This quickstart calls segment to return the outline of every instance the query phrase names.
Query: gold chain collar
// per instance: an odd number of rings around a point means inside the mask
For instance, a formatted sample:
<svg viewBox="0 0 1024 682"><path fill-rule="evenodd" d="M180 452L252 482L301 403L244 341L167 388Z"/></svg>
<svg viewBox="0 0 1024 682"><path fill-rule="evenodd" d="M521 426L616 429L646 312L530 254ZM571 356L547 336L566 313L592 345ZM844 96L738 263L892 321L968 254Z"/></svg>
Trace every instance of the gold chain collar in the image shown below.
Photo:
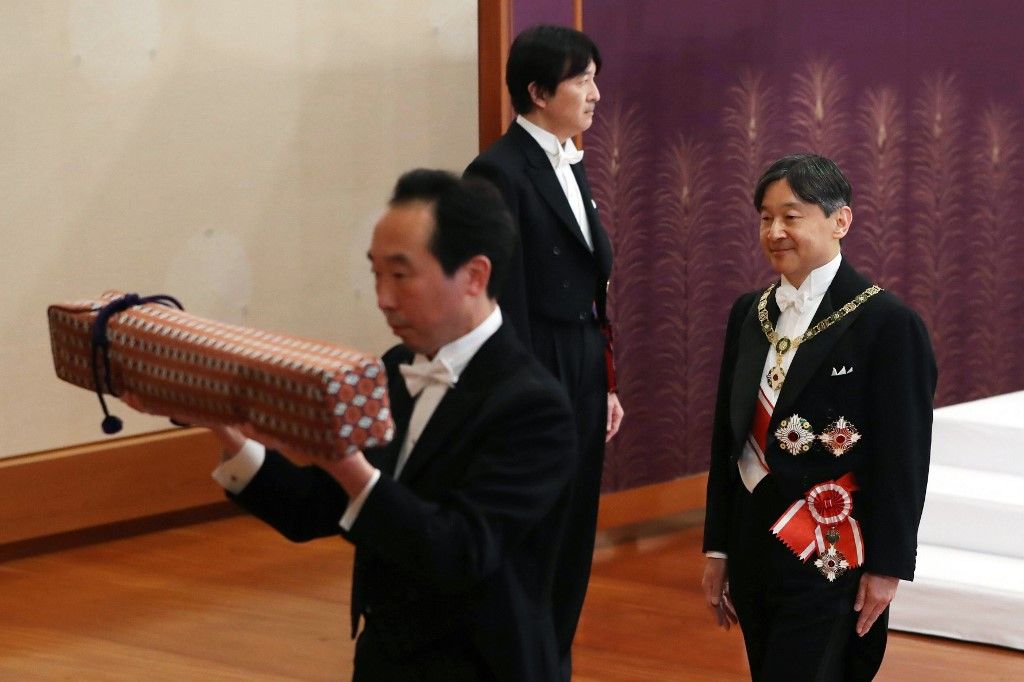
<svg viewBox="0 0 1024 682"><path fill-rule="evenodd" d="M883 290L876 285L872 285L827 317L821 320L798 337L792 340L787 337L780 337L771 324L767 310L767 300L778 283L774 283L762 293L758 303L758 317L763 331L775 350L776 356L774 366L768 373L766 377L769 385L776 392L780 391L786 375L782 367L782 360L786 353L814 337L851 313L870 298Z"/></svg>

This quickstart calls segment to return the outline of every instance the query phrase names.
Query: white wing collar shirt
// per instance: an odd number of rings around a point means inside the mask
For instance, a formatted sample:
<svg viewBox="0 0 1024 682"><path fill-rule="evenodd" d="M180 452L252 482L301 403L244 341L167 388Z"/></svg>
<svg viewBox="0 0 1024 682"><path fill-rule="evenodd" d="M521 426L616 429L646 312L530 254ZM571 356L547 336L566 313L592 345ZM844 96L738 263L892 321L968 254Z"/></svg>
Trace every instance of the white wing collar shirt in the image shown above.
<svg viewBox="0 0 1024 682"><path fill-rule="evenodd" d="M564 145L560 144L556 136L550 132L538 126L520 115L515 121L529 133L546 153L589 249L593 251L593 240L580 189L570 166L582 161L584 151L576 149L572 138L567 139Z"/></svg>
<svg viewBox="0 0 1024 682"><path fill-rule="evenodd" d="M424 428L438 405L449 389L454 386L470 361L484 343L498 330L502 323L500 307L496 307L483 322L467 334L441 347L432 360L418 353L412 364L399 367L416 367L413 371L403 371L403 375L416 374L415 378L406 378L407 383L419 388L407 432L401 447L395 473L398 478ZM249 439L236 454L220 464L213 472L213 478L223 487L234 494L240 493L257 473L265 458L265 445ZM380 471L375 469L370 479L360 494L351 500L339 522L343 529L350 530L367 498L380 477ZM437 367L447 371L431 371Z"/></svg>

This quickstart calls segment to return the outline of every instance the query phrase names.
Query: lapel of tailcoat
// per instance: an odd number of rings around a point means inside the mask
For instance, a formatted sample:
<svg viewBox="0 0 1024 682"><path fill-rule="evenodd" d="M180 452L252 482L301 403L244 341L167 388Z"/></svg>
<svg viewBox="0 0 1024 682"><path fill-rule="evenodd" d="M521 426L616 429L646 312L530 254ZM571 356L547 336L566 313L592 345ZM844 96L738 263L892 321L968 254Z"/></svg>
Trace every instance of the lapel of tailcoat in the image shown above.
<svg viewBox="0 0 1024 682"><path fill-rule="evenodd" d="M585 169L582 162L571 166L581 193L594 247L593 254L599 265L600 270L605 279L610 276L613 256L610 240L601 222L599 214L590 189Z"/></svg>
<svg viewBox="0 0 1024 682"><path fill-rule="evenodd" d="M373 462L386 476L393 477L401 447L407 433L412 410L415 403L408 391L403 377L397 368L401 364L410 364L415 356L412 351L402 346L389 373L389 381L388 390L390 407L395 428L395 432L392 441L385 447L379 450L378 459Z"/></svg>
<svg viewBox="0 0 1024 682"><path fill-rule="evenodd" d="M745 315L738 342L737 362L734 372L730 404L734 406L731 412L734 442L741 444L745 441L750 429L760 384L762 371L769 348L769 342L762 329L757 316L757 304L761 294L756 295L750 311ZM780 313L773 296L768 299L769 318L773 326L777 321ZM738 456L741 448L737 448L733 454L734 458Z"/></svg>
<svg viewBox="0 0 1024 682"><path fill-rule="evenodd" d="M506 322L485 342L469 362L455 386L448 390L431 416L410 454L398 480L409 485L436 455L439 449L447 443L452 435L468 422L471 416L478 411L500 378L512 369L513 363L509 362L513 354L509 347L509 334L513 333Z"/></svg>
<svg viewBox="0 0 1024 682"><path fill-rule="evenodd" d="M804 388L820 369L822 364L840 338L870 302L865 303L811 339L799 346L788 372L773 413L773 422L789 415ZM871 284L852 268L844 258L810 323L812 327L864 291Z"/></svg>
<svg viewBox="0 0 1024 682"><path fill-rule="evenodd" d="M590 250L583 236L582 231L570 207L565 194L558 180L547 154L530 134L517 123L513 122L509 132L515 136L517 144L525 156L527 163L527 174L539 194L555 213L565 229L569 230L584 249ZM584 197L585 211L588 200L583 190L583 184L580 180L580 172L573 166L573 171ZM592 214L588 210L588 220Z"/></svg>

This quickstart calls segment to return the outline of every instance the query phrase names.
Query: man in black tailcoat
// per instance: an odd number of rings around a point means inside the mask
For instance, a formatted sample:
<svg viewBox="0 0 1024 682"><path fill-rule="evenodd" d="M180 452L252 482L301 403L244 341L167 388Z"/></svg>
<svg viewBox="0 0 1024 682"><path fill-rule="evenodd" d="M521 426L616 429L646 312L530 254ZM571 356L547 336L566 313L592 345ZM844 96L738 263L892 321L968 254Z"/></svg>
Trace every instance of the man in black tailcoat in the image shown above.
<svg viewBox="0 0 1024 682"><path fill-rule="evenodd" d="M580 449L579 466L575 474L571 517L560 557L553 604L565 681L571 677L571 647L583 604L592 562L605 442L616 433L624 413L616 395L610 344L611 330L606 313L606 291L612 265L611 246L592 196L582 159L571 138L590 128L600 95L594 80L602 62L597 46L583 33L558 26L537 26L518 35L510 49L505 79L518 117L505 134L467 166L466 175L487 177L500 189L520 231L520 240L499 305L524 343L565 388L575 412Z"/></svg>
<svg viewBox="0 0 1024 682"><path fill-rule="evenodd" d="M745 294L736 301L729 316L714 422L704 541L706 560L703 582L706 600L726 629L738 615L754 680L868 680L877 673L885 648L889 604L900 581L914 578L918 528L927 484L936 367L928 334L919 316L892 295L871 284L841 256L840 242L852 225L851 186L834 162L814 154L785 156L767 169L755 189L754 206L760 213L760 244L780 279L764 290Z"/></svg>
<svg viewBox="0 0 1024 682"><path fill-rule="evenodd" d="M558 548L568 517L571 479L576 469L575 429L565 392L520 343L495 301L517 241L514 225L496 188L478 178L462 179L441 171L418 170L401 177L388 208L375 227L368 257L376 282L378 304L393 332L404 341L383 355L396 436L388 446L313 466L300 466L234 428L211 426L224 443L224 459L213 475L233 500L295 542L338 535L356 545L351 604L354 637L360 620L365 624L355 646L354 681L399 680L545 682L559 679L557 645L550 604Z"/></svg>

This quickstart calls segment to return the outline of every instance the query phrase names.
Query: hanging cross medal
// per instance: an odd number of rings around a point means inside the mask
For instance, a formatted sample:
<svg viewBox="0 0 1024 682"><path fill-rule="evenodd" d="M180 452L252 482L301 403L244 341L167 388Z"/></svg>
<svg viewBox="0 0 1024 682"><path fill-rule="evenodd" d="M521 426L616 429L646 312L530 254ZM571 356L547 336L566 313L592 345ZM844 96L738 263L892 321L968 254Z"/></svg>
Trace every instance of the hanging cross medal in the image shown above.
<svg viewBox="0 0 1024 682"><path fill-rule="evenodd" d="M829 544L828 548L818 556L814 563L822 575L831 582L845 573L850 567L845 555L835 547L841 537L836 527L831 527L825 534L825 538Z"/></svg>
<svg viewBox="0 0 1024 682"><path fill-rule="evenodd" d="M782 367L783 356L789 351L793 344L788 337L780 337L775 343L775 350L776 354L775 363L772 369L767 373L766 377L768 384L774 391L780 392L786 377L785 371Z"/></svg>

